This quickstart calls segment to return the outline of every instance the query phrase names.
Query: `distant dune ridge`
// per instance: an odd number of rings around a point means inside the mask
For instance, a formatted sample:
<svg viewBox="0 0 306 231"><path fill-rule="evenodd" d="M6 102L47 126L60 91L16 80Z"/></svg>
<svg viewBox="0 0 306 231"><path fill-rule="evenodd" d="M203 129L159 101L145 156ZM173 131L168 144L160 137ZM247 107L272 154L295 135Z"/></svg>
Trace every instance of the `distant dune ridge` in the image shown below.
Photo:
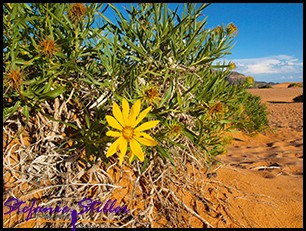
<svg viewBox="0 0 306 231"><path fill-rule="evenodd" d="M244 75L244 74L234 71L232 71L230 75L230 76L227 77L228 81L232 84L235 84L242 83L246 80L247 76ZM255 88L261 88L267 85L275 85L280 83L271 82L259 81L255 81Z"/></svg>

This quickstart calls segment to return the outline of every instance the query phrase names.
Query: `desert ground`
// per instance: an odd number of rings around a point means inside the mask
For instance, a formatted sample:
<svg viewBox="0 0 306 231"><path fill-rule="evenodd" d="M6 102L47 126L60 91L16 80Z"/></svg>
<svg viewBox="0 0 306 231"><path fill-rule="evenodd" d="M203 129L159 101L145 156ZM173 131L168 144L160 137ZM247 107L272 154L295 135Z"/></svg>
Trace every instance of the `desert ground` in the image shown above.
<svg viewBox="0 0 306 231"><path fill-rule="evenodd" d="M229 213L235 218L240 227L299 227L303 227L303 102L292 102L293 98L303 93L303 88L288 88L289 83L284 83L273 86L271 89L249 89L249 92L262 98L262 102L266 104L270 116L268 116L271 130L262 134L258 134L253 137L249 137L240 133L232 135L244 141L236 141L229 145L227 154L217 156L225 165L216 171L216 180L226 183L246 194L255 196L253 200L243 197L235 196L234 193L226 198L231 205ZM238 225L232 222L221 226L230 227L235 227ZM219 226L216 222L214 226Z"/></svg>
<svg viewBox="0 0 306 231"><path fill-rule="evenodd" d="M227 146L227 152L217 157L221 163L210 169L193 173L192 167L188 166L188 171L179 173L186 179L192 179L194 174L197 180L193 183L189 181L188 185L200 189L191 191L187 188L172 187L177 193L177 197L181 197L188 207L196 212L194 216L186 215L183 210L173 216L181 216L187 227L209 227L219 228L244 227L249 228L253 227L272 228L278 227L285 228L303 228L303 102L293 102L293 98L303 93L303 88L288 88L289 83L275 85L270 89L249 89L249 92L262 98L262 103L267 104L269 122L271 127L268 131L252 136L248 136L242 132L230 133L234 137L243 141L234 141ZM110 198L115 198L126 203L131 201L135 179L130 168L123 168L124 173L122 178L120 171L115 172L113 167L110 171L111 178L119 186L125 187L116 189ZM173 227L165 217L165 213L159 214L158 208L154 208L149 211L153 213L152 227ZM139 200L130 203L129 208L138 207L142 210L148 199L141 194L136 193ZM21 222L17 227L35 227L35 221ZM12 180L9 175L4 175L7 188ZM200 200L193 194L195 192L205 198L204 202ZM94 198L100 196L95 191ZM5 226L10 227L8 221Z"/></svg>

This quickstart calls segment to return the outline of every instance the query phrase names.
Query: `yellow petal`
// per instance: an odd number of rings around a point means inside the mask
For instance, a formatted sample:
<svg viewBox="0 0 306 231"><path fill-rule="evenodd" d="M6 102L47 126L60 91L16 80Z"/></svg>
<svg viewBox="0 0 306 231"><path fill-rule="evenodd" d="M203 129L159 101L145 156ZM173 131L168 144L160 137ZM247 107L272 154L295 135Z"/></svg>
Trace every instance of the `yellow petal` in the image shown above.
<svg viewBox="0 0 306 231"><path fill-rule="evenodd" d="M133 138L130 142L130 145L132 153L138 157L141 162L145 161L144 160L144 154L139 143L134 139Z"/></svg>
<svg viewBox="0 0 306 231"><path fill-rule="evenodd" d="M119 145L120 152L119 159L119 166L121 166L125 155L127 150L127 141L126 139L122 139Z"/></svg>
<svg viewBox="0 0 306 231"><path fill-rule="evenodd" d="M114 137L118 137L122 134L120 132L114 131L108 131L107 133L106 131L106 136Z"/></svg>
<svg viewBox="0 0 306 231"><path fill-rule="evenodd" d="M141 105L141 100L137 100L131 108L129 120L131 124L135 122L136 120L136 118L140 111Z"/></svg>
<svg viewBox="0 0 306 231"><path fill-rule="evenodd" d="M125 139L123 137L119 137L108 149L106 156L107 157L109 157L113 155L118 149L118 145L120 144L121 140L121 139Z"/></svg>
<svg viewBox="0 0 306 231"><path fill-rule="evenodd" d="M159 143L158 142L154 140L151 136L145 133L138 133L137 135L136 133L135 139L140 143L147 146L155 146ZM141 137L142 136L144 137Z"/></svg>
<svg viewBox="0 0 306 231"><path fill-rule="evenodd" d="M112 108L113 114L114 116L117 121L123 126L125 126L124 123L123 117L120 109L117 103L114 102L113 105L113 110Z"/></svg>
<svg viewBox="0 0 306 231"><path fill-rule="evenodd" d="M152 107L150 105L149 107L140 113L136 121L130 124L131 127L135 128L138 124L140 122L141 122L150 111Z"/></svg>
<svg viewBox="0 0 306 231"><path fill-rule="evenodd" d="M122 127L114 117L107 115L106 114L106 119L109 125L112 127L121 131L123 127Z"/></svg>
<svg viewBox="0 0 306 231"><path fill-rule="evenodd" d="M135 132L139 132L147 130L152 128L156 126L160 121L159 120L156 120L152 121L146 122L142 124L138 127L134 129Z"/></svg>
<svg viewBox="0 0 306 231"><path fill-rule="evenodd" d="M122 98L122 111L123 119L126 123L128 121L129 111L129 105L128 101L124 98ZM128 125L127 123L126 125Z"/></svg>
<svg viewBox="0 0 306 231"><path fill-rule="evenodd" d="M129 163L131 163L134 157L134 155L132 151L130 151L129 154Z"/></svg>

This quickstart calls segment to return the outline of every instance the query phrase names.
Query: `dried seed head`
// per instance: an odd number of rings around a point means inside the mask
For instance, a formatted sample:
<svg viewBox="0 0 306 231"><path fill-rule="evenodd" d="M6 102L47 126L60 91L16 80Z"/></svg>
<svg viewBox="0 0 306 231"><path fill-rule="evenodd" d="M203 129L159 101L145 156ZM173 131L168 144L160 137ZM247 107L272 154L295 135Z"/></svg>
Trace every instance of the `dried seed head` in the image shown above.
<svg viewBox="0 0 306 231"><path fill-rule="evenodd" d="M10 86L11 86L18 91L20 91L21 86L23 78L23 73L19 70L21 69L17 69L15 70L11 70L6 74L7 80Z"/></svg>
<svg viewBox="0 0 306 231"><path fill-rule="evenodd" d="M147 21L145 19L141 19L140 21L140 25L144 31L145 30L147 29Z"/></svg>
<svg viewBox="0 0 306 231"><path fill-rule="evenodd" d="M236 36L238 32L238 30L236 26L232 23L229 24L229 26L228 24L226 28L227 34L231 36L231 35Z"/></svg>
<svg viewBox="0 0 306 231"><path fill-rule="evenodd" d="M175 119L170 122L170 124L166 127L168 127L167 132L167 136L170 138L175 139L179 138L182 133L183 127L183 126L180 122Z"/></svg>
<svg viewBox="0 0 306 231"><path fill-rule="evenodd" d="M143 96L142 96L146 102L147 101L151 106L153 103L158 104L160 99L160 95L158 91L157 87L153 86L148 86L150 87L145 88Z"/></svg>
<svg viewBox="0 0 306 231"><path fill-rule="evenodd" d="M216 34L219 35L223 32L223 27L219 26L218 25L215 29Z"/></svg>
<svg viewBox="0 0 306 231"><path fill-rule="evenodd" d="M84 17L86 13L86 9L82 3L73 3L71 6L69 12L68 10L68 15L70 19L73 23L77 23Z"/></svg>
<svg viewBox="0 0 306 231"><path fill-rule="evenodd" d="M158 98L159 94L158 91L154 88L150 88L144 92L147 94L145 95L149 98L147 99L154 100L157 96Z"/></svg>
<svg viewBox="0 0 306 231"><path fill-rule="evenodd" d="M178 125L176 125L172 127L171 132L175 133L176 134L180 133L180 132L182 129L182 127Z"/></svg>
<svg viewBox="0 0 306 231"><path fill-rule="evenodd" d="M217 113L223 113L224 108L222 103L220 102L217 103L213 106L210 108L209 113L210 116Z"/></svg>
<svg viewBox="0 0 306 231"><path fill-rule="evenodd" d="M42 40L39 45L40 45L40 50L41 48L42 53L48 57L50 57L54 55L54 54L57 50L56 44L54 40L49 38L45 38L47 39Z"/></svg>
<svg viewBox="0 0 306 231"><path fill-rule="evenodd" d="M219 102L215 105L215 111L218 113L223 111L223 104Z"/></svg>

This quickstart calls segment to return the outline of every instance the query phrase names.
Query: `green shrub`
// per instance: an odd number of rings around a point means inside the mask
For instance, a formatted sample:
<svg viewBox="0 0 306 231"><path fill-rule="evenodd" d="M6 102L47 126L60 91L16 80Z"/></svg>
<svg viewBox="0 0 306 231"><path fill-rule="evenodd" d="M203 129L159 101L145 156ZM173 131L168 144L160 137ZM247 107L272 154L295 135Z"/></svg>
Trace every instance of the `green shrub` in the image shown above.
<svg viewBox="0 0 306 231"><path fill-rule="evenodd" d="M214 156L223 152L223 133L236 126L250 132L261 131L266 123L266 110L256 97L249 95L243 86L232 86L225 80L234 63L217 63L213 62L230 53L234 38L238 31L234 24L212 28L206 28L207 18L203 18L202 12L209 4L202 4L197 10L194 4L185 4L182 16L168 9L166 4L140 4L127 10L127 18L112 4L65 4L61 3L29 4L6 3L3 7L4 11L4 48L3 52L5 76L6 80L3 86L4 94L4 123L18 108L23 107L24 116L29 120L29 113L42 113L50 119L54 120L43 107L45 100L52 106L55 99L69 100L70 108L77 112L81 125L72 120L56 119L72 129L75 148L85 147L87 157L99 155L107 151L107 143L114 139L104 135L108 129L104 116L110 114L113 102L119 103L125 97L131 105L138 99L142 99L142 109L149 106L153 108L147 118L159 120L160 124L151 134L159 142L159 146L145 148L146 158L157 152L162 159L172 161L173 149L178 148L190 152L190 146L201 151L190 153L198 158L203 157L208 161ZM116 23L107 18L102 12L112 10L116 17ZM101 22L97 28L93 26L96 21ZM246 109L240 114L241 105ZM254 82L253 78L249 77L249 83ZM173 124L177 125L179 129L173 129ZM189 146L181 146L188 141Z"/></svg>
<svg viewBox="0 0 306 231"><path fill-rule="evenodd" d="M237 120L237 127L247 133L252 134L262 131L263 131L269 127L268 119L267 116L268 114L267 109L265 104L261 103L261 99L259 96L255 96L249 93L247 93L243 95L242 94L240 99L243 106L243 109L240 115Z"/></svg>
<svg viewBox="0 0 306 231"><path fill-rule="evenodd" d="M268 84L266 85L261 86L258 88L272 88L272 85Z"/></svg>
<svg viewBox="0 0 306 231"><path fill-rule="evenodd" d="M303 84L301 83L292 83L288 85L288 88L295 87L303 87Z"/></svg>
<svg viewBox="0 0 306 231"><path fill-rule="evenodd" d="M253 88L255 85L255 81L253 77L252 76L248 76L247 78L246 76L245 83L247 86L247 88Z"/></svg>

